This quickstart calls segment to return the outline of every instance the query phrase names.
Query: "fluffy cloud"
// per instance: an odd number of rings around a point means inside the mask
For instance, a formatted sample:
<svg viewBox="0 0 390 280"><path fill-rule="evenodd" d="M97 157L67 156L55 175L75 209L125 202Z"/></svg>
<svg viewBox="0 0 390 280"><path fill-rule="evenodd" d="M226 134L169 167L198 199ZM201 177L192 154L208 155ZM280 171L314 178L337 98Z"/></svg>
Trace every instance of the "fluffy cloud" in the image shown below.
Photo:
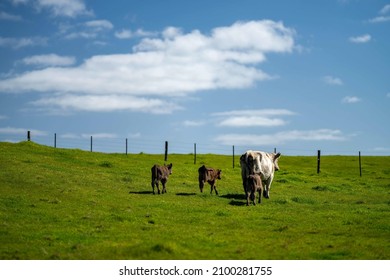
<svg viewBox="0 0 390 280"><path fill-rule="evenodd" d="M38 55L27 57L22 60L22 64L23 63L27 65L31 65L43 67L52 66L69 66L75 64L76 61L74 57L68 56L61 56L54 54L47 54L45 55Z"/></svg>
<svg viewBox="0 0 390 280"><path fill-rule="evenodd" d="M2 127L4 128L0 128L0 134L11 135L27 135L27 131L30 131L32 135L37 136L44 136L48 135L47 132L38 130L22 128L8 127Z"/></svg>
<svg viewBox="0 0 390 280"><path fill-rule="evenodd" d="M339 78L330 76L325 76L323 79L325 83L326 83L330 85L343 85L343 81Z"/></svg>
<svg viewBox="0 0 390 280"><path fill-rule="evenodd" d="M44 10L50 12L52 16L72 17L73 18L77 16L84 15L93 15L93 12L87 9L83 0L11 0L15 5L24 4L31 4L35 9L39 11Z"/></svg>
<svg viewBox="0 0 390 280"><path fill-rule="evenodd" d="M361 99L355 96L347 96L342 99L342 103L356 103L361 101Z"/></svg>
<svg viewBox="0 0 390 280"><path fill-rule="evenodd" d="M369 34L365 34L360 36L354 37L350 37L349 40L350 42L355 43L366 43L370 41L371 40L371 36Z"/></svg>
<svg viewBox="0 0 390 280"><path fill-rule="evenodd" d="M73 97L84 102L82 106L75 105L70 107L79 110L104 110L109 103L108 108L116 108L133 110L137 108L147 108L146 102L158 102L158 108L168 105L164 111L178 109L180 106L164 101L167 97L182 96L199 91L221 89L240 89L249 87L260 81L273 78L256 66L266 60L266 53L288 53L293 51L295 30L285 27L283 23L267 20L261 21L238 22L230 26L216 28L211 31L210 35L202 34L198 29L184 35L178 28L168 28L162 33L162 37L143 38L139 44L134 47L132 53L122 54L98 55L85 60L83 64L74 67L60 68L52 67L25 73L0 81L0 92L30 92L47 93L54 92L58 94L44 101L40 100L36 103L41 105L68 104ZM104 24L98 24L99 27L108 26ZM150 98L157 95L160 99Z"/></svg>
<svg viewBox="0 0 390 280"><path fill-rule="evenodd" d="M26 37L20 38L4 37L0 37L0 47L9 47L14 49L18 49L26 47L39 46L43 46L47 44L47 38L43 37Z"/></svg>
<svg viewBox="0 0 390 280"><path fill-rule="evenodd" d="M284 131L273 134L263 134L259 135L255 134L228 134L217 136L214 141L224 145L248 145L259 146L264 145L264 146L284 144L284 143L294 141L342 141L347 139L339 130L323 129L317 129L319 130L300 131L298 130Z"/></svg>
<svg viewBox="0 0 390 280"><path fill-rule="evenodd" d="M212 115L219 117L218 126L241 127L252 127L259 126L263 127L284 126L287 122L279 117L289 115L294 115L295 113L288 110L282 109L265 109L261 110L241 110L216 113Z"/></svg>
<svg viewBox="0 0 390 280"><path fill-rule="evenodd" d="M381 23L385 22L390 21L390 14L389 16L390 10L390 4L386 4L379 12L379 15L374 18L370 19L369 22L374 23Z"/></svg>
<svg viewBox="0 0 390 280"><path fill-rule="evenodd" d="M123 29L120 31L116 31L115 33L115 37L117 37L119 39L129 39L139 37L152 37L157 35L157 33L155 32L144 31L143 29L137 29L136 31L132 31L129 29Z"/></svg>

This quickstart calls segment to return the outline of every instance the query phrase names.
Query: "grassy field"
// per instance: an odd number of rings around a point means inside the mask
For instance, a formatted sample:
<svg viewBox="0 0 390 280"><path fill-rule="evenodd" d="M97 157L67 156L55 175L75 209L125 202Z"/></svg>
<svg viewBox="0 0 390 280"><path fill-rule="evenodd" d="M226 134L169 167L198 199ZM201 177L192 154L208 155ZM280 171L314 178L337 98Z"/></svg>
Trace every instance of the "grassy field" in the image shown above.
<svg viewBox="0 0 390 280"><path fill-rule="evenodd" d="M191 155L169 155L168 162L173 162L173 172L167 185L167 193L163 195L152 195L150 181L150 168L154 163L163 164L163 155L152 155L140 154L132 155L94 153L77 150L59 149L43 146L30 142L23 142L16 144L0 143L0 259L390 259L390 157L362 157L363 176L359 178L358 157L340 156L326 156L321 158L321 174L316 174L316 157L282 156L279 161L280 171L276 173L269 199L264 199L261 205L247 207L241 184L239 161L239 155L233 170L231 156L213 155L198 155L196 166ZM199 192L196 169L203 164L222 169L222 180L217 182L220 196L210 195L208 187L204 193Z"/></svg>

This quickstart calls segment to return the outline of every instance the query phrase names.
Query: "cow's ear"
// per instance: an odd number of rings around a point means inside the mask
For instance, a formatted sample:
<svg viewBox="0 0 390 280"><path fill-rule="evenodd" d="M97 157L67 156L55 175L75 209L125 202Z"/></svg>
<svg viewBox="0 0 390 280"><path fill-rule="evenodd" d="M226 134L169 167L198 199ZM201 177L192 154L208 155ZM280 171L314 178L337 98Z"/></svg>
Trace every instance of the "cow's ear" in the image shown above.
<svg viewBox="0 0 390 280"><path fill-rule="evenodd" d="M277 153L274 158L274 160L278 159L281 155L281 153Z"/></svg>

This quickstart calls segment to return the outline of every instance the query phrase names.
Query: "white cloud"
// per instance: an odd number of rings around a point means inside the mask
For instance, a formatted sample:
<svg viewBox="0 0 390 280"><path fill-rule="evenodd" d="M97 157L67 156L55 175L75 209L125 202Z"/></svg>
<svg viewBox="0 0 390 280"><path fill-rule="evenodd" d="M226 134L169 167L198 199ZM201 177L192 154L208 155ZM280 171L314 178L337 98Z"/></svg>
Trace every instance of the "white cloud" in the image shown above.
<svg viewBox="0 0 390 280"><path fill-rule="evenodd" d="M225 112L215 113L212 115L219 117L218 126L243 127L251 127L260 126L265 127L282 126L288 123L285 120L281 119L280 116L293 115L296 113L283 109L262 109L260 110L237 110Z"/></svg>
<svg viewBox="0 0 390 280"><path fill-rule="evenodd" d="M349 40L350 42L355 43L366 43L370 41L371 39L371 35L367 34L365 34L360 36L354 37L350 37Z"/></svg>
<svg viewBox="0 0 390 280"><path fill-rule="evenodd" d="M342 141L347 139L340 130L322 129L317 130L301 131L298 130L284 131L273 134L228 134L217 136L214 141L224 145L254 145L258 146L265 145L265 146L272 145L276 145L283 144L287 142L296 141Z"/></svg>
<svg viewBox="0 0 390 280"><path fill-rule="evenodd" d="M387 15L390 11L390 4L386 4L379 12L379 16L376 17L369 20L370 23L381 23L385 22L390 21L390 16L388 15Z"/></svg>
<svg viewBox="0 0 390 280"><path fill-rule="evenodd" d="M15 15L11 14L1 11L0 14L0 20L17 21L21 21L22 19L22 17L18 15Z"/></svg>
<svg viewBox="0 0 390 280"><path fill-rule="evenodd" d="M65 39L79 39L77 38L92 39L96 38L100 35L114 28L114 25L110 21L106 20L94 20L90 21L75 25L61 25L60 28L61 33L65 34Z"/></svg>
<svg viewBox="0 0 390 280"><path fill-rule="evenodd" d="M84 138L90 138L91 136L95 139L114 139L119 137L115 134L109 133L93 133L91 134L81 134L81 137Z"/></svg>
<svg viewBox="0 0 390 280"><path fill-rule="evenodd" d="M0 128L0 134L17 135L26 135L27 137L27 131L30 131L33 136L44 136L48 135L47 132L44 131L31 129L22 128L6 127L2 127L4 128Z"/></svg>
<svg viewBox="0 0 390 280"><path fill-rule="evenodd" d="M85 23L85 26L89 27L96 30L109 30L113 28L114 27L112 23L110 21L106 20L93 20Z"/></svg>
<svg viewBox="0 0 390 280"><path fill-rule="evenodd" d="M325 76L323 79L325 83L329 84L330 85L343 85L343 81L340 78L336 77L329 76Z"/></svg>
<svg viewBox="0 0 390 280"><path fill-rule="evenodd" d="M45 46L47 43L47 38L43 37L24 37L20 38L4 37L0 37L0 47L9 47L15 49L19 49L24 47L41 46Z"/></svg>
<svg viewBox="0 0 390 280"><path fill-rule="evenodd" d="M342 99L342 103L356 103L361 101L361 99L355 96L347 96Z"/></svg>
<svg viewBox="0 0 390 280"><path fill-rule="evenodd" d="M380 23L390 21L390 16L379 16L377 17L376 17L372 19L369 20L369 22L374 23Z"/></svg>
<svg viewBox="0 0 390 280"><path fill-rule="evenodd" d="M379 13L382 14L386 14L390 12L390 4L385 5L382 9L381 9Z"/></svg>
<svg viewBox="0 0 390 280"><path fill-rule="evenodd" d="M155 114L168 114L181 109L179 105L159 99L153 98L143 98L131 96L119 95L79 95L67 94L65 95L61 95L50 97L44 97L36 101L31 102L32 105L42 107L55 108L55 111L60 114L64 111L77 111L100 112L109 112L121 110L128 110L140 112L145 112Z"/></svg>
<svg viewBox="0 0 390 280"><path fill-rule="evenodd" d="M241 89L250 87L259 81L268 80L272 77L255 66L266 60L266 54L271 52L284 53L293 52L295 31L286 27L281 22L263 21L238 22L230 26L217 28L211 31L210 35L202 34L198 29L184 35L175 29L164 30L162 38L143 38L139 44L134 47L132 53L122 54L97 55L85 60L83 64L74 67L62 68L52 67L24 73L7 79L0 80L0 92L37 92L44 93L57 92L56 96L50 98L45 101L41 100L35 104L50 106L54 104L70 104L64 106L79 110L96 110L103 111L119 109L142 110L162 113L174 110L181 107L163 99L174 96L186 96L191 93L205 90L226 89ZM73 97L86 103L79 105L70 101ZM162 99L151 99L150 96L162 96ZM103 106L100 102L105 102L109 106ZM154 107L147 103L156 103ZM146 98L139 98L134 96L142 96Z"/></svg>
<svg viewBox="0 0 390 280"><path fill-rule="evenodd" d="M144 31L143 29L138 29L134 32L129 29L123 29L120 31L116 31L115 33L115 37L117 37L119 39L129 39L139 37L150 37L157 36L157 33L155 32Z"/></svg>
<svg viewBox="0 0 390 280"><path fill-rule="evenodd" d="M8 117L4 115L0 115L0 120L8 119Z"/></svg>
<svg viewBox="0 0 390 280"><path fill-rule="evenodd" d="M35 7L39 10L44 9L49 10L52 15L55 16L74 17L82 15L93 15L93 12L87 9L83 0L34 0L36 1L31 1Z"/></svg>
<svg viewBox="0 0 390 280"><path fill-rule="evenodd" d="M47 54L43 55L38 55L27 57L22 60L23 63L27 65L33 65L42 67L53 66L69 66L75 64L76 60L74 57L70 56L60 56L56 54Z"/></svg>

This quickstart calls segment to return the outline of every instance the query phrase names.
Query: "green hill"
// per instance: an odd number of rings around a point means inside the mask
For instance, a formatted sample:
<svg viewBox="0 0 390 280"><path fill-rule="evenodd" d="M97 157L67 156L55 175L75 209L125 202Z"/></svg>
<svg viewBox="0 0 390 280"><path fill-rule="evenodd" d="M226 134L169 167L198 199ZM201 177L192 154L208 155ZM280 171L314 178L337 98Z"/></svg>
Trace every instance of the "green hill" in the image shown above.
<svg viewBox="0 0 390 280"><path fill-rule="evenodd" d="M239 156L235 160L236 166L232 169L232 157L219 155L198 155L196 166L193 162L193 155L169 155L168 162L173 162L173 172L167 184L167 193L163 195L152 195L150 181L150 169L154 163L163 164L163 155L134 154L130 155L94 153L77 150L51 148L30 142L23 142L16 144L0 143L0 259L390 259L390 157L362 157L363 177L359 177L358 158L349 156L327 156L321 158L321 174L316 174L316 157L304 157L282 156L279 162L280 170L276 175L270 193L271 199L266 199L259 205L246 207L240 177ZM210 195L208 187L204 193L199 192L196 169L203 164L222 169L222 180L217 182L220 196Z"/></svg>

